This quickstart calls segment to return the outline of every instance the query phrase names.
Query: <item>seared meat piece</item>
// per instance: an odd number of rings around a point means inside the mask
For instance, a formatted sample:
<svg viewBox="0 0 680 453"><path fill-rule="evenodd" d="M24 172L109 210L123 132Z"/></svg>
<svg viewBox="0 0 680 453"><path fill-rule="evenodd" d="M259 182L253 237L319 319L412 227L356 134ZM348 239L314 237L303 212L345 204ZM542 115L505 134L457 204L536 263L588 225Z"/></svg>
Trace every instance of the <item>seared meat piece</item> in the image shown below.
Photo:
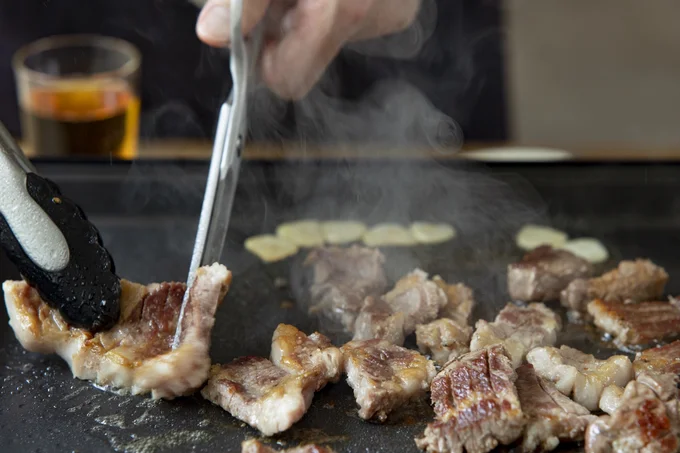
<svg viewBox="0 0 680 453"><path fill-rule="evenodd" d="M519 366L528 352L537 346L552 345L556 342L557 333L561 328L561 321L558 315L541 303L532 303L525 307L520 307L513 304L507 304L496 317L494 322L490 323L483 320L478 321L470 345L470 350L475 351L494 344L503 344L510 355L515 368Z"/></svg>
<svg viewBox="0 0 680 453"><path fill-rule="evenodd" d="M451 319L462 325L468 325L470 316L475 305L472 289L461 283L455 284L447 284L440 276L436 276L431 280L435 283L443 290L446 295L447 299L446 305L441 308L439 312L439 317Z"/></svg>
<svg viewBox="0 0 680 453"><path fill-rule="evenodd" d="M283 450L276 450L266 445L255 439L252 439L242 442L241 447L242 448L241 453L334 453L332 449L320 446L314 444L301 446Z"/></svg>
<svg viewBox="0 0 680 453"><path fill-rule="evenodd" d="M580 404L591 410L597 409L602 392L609 385L613 384L623 387L633 378L632 363L626 356L620 355L611 357L606 360L598 360L592 355L584 353L563 344L559 349L552 347L542 347L534 349L527 354L527 361L532 364L537 374L553 383L560 392L568 396L572 395L575 402Z"/></svg>
<svg viewBox="0 0 680 453"><path fill-rule="evenodd" d="M541 302L558 300L561 292L573 279L590 277L593 272L593 266L587 261L568 251L555 249L548 245L538 247L524 256L521 261L508 265L508 272L507 279L508 289L511 299L516 300Z"/></svg>
<svg viewBox="0 0 680 453"><path fill-rule="evenodd" d="M587 303L594 299L621 301L631 300L637 302L648 300L658 300L662 296L669 276L664 269L647 260L638 259L634 261L621 261L617 268L596 278L588 279L577 279L571 282L562 292L560 297L562 305L576 311L585 311Z"/></svg>
<svg viewBox="0 0 680 453"><path fill-rule="evenodd" d="M394 312L401 312L405 314L404 332L406 336L414 332L416 325L426 323L436 319L440 309L448 303L447 295L438 284L428 279L428 274L418 268L398 281L393 289L384 295L384 299Z"/></svg>
<svg viewBox="0 0 680 453"><path fill-rule="evenodd" d="M329 382L337 382L340 378L342 371L343 355L339 348L333 346L329 339L320 333L316 332L308 336L292 325L279 324L273 335L271 354L271 360L275 365L292 374L312 374L319 377L316 390L320 390Z"/></svg>
<svg viewBox="0 0 680 453"><path fill-rule="evenodd" d="M494 345L465 355L449 363L433 380L431 388L431 397L436 415L436 420L428 425L422 437L416 439L417 446L427 452L476 453L487 453L500 444L507 445L518 439L521 434L525 423L524 418L514 383L516 376L509 356L502 345Z"/></svg>
<svg viewBox="0 0 680 453"><path fill-rule="evenodd" d="M151 393L153 398L172 398L193 392L206 381L210 366L209 347L215 312L228 290L232 274L220 264L199 268L192 287L181 326L177 325L186 285L182 283L163 283L146 286L123 280L121 284L121 315L117 324L109 330L92 335L84 330L69 326L56 310L49 307L27 283L7 281L3 284L4 297L12 328L23 347L30 351L48 354L56 353L68 363L75 378L95 381L99 385L128 390L133 394ZM178 347L171 349L176 333L179 340Z"/></svg>
<svg viewBox="0 0 680 453"><path fill-rule="evenodd" d="M674 453L680 450L680 440L677 436L680 432L680 402L676 399L670 402L665 402L659 399L650 388L636 381L632 381L626 386L620 407L610 416L604 416L589 425L586 434L586 453Z"/></svg>
<svg viewBox="0 0 680 453"><path fill-rule="evenodd" d="M366 340L362 341L352 341L346 344L341 348L344 354L344 363L348 384L353 388L355 397L359 406L359 416L364 419L370 419L375 418L380 421L384 421L389 413L410 400L423 396L427 391L432 380L436 373L434 364L421 355L414 351L379 340Z"/></svg>
<svg viewBox="0 0 680 453"><path fill-rule="evenodd" d="M652 372L661 374L670 373L680 375L680 340L666 345L648 349L642 352L637 353L633 365L636 375L644 371Z"/></svg>
<svg viewBox="0 0 680 453"><path fill-rule="evenodd" d="M333 247L319 248L312 251L308 256L305 262L306 266L313 266L313 282L310 288L310 293L312 300L311 312L322 313L342 323L347 331L351 331L354 327L355 320L366 297L372 295L382 295L387 288L387 280L384 268L385 257L378 249L365 248L356 245L348 248Z"/></svg>
<svg viewBox="0 0 680 453"><path fill-rule="evenodd" d="M342 369L342 352L332 345L329 339L318 332L308 336L293 326L281 323L274 332L272 342L271 361L258 357L245 357L239 358L226 365L216 365L211 368L211 376L206 387L201 391L204 397L268 436L288 429L304 415L311 403L314 392L320 390L329 382L335 382L339 380Z"/></svg>
<svg viewBox="0 0 680 453"><path fill-rule="evenodd" d="M267 359L259 357L241 357L225 365L215 365L211 367L208 383L201 392L204 397L213 403L219 405L233 416L245 422L268 436L287 430L304 415L311 404L315 390L318 386L319 377L312 374L292 374L278 367Z"/></svg>
<svg viewBox="0 0 680 453"><path fill-rule="evenodd" d="M524 452L531 453L537 451L550 451L555 449L561 441L582 441L588 424L598 418L591 415L589 410L560 393L551 382L544 379L537 375L531 364L524 364L517 369L518 376L515 383L522 409L528 420L524 433L522 448Z"/></svg>
<svg viewBox="0 0 680 453"><path fill-rule="evenodd" d="M442 318L427 324L421 324L416 326L416 334L417 344L421 352L425 354L430 354L435 361L441 365L456 357L469 351L469 344L472 333L472 328L466 325L462 325L453 319Z"/></svg>
<svg viewBox="0 0 680 453"><path fill-rule="evenodd" d="M405 315L401 312L393 313L391 307L381 298L369 296L365 300L360 312L355 323L353 340L359 340L380 339L399 346L403 345L405 338L404 331Z"/></svg>
<svg viewBox="0 0 680 453"><path fill-rule="evenodd" d="M648 344L654 341L662 341L680 336L680 309L667 302L653 302L625 303L595 299L587 305L588 312L594 319L594 324L601 329L614 337L614 341L620 345L635 345Z"/></svg>

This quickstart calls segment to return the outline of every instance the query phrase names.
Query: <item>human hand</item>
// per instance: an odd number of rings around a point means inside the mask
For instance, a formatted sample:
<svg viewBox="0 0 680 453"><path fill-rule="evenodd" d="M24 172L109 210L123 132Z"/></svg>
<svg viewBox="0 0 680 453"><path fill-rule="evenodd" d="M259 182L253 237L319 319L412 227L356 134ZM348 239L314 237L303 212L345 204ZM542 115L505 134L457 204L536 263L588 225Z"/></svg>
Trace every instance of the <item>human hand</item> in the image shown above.
<svg viewBox="0 0 680 453"><path fill-rule="evenodd" d="M407 28L415 19L422 0L244 0L243 31L246 35L267 15L265 27L266 34L261 63L261 75L265 84L280 97L288 99L299 99L305 96L318 81L327 67L347 42L373 38L401 31ZM230 43L230 0L208 0L201 12L196 27L197 36L207 44L216 47L228 47Z"/></svg>

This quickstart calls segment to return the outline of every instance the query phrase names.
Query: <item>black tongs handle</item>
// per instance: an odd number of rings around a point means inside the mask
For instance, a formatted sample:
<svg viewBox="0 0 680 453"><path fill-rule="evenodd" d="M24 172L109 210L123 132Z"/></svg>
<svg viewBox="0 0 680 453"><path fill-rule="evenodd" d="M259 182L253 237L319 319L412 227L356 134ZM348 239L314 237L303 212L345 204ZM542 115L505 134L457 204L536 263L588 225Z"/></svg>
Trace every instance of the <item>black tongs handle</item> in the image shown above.
<svg viewBox="0 0 680 453"><path fill-rule="evenodd" d="M120 279L116 274L112 258L103 245L99 233L76 204L63 196L56 184L38 175L4 127L0 123L0 244L27 282L37 289L42 299L58 310L66 321L73 326L95 331L107 329L117 322L120 312Z"/></svg>

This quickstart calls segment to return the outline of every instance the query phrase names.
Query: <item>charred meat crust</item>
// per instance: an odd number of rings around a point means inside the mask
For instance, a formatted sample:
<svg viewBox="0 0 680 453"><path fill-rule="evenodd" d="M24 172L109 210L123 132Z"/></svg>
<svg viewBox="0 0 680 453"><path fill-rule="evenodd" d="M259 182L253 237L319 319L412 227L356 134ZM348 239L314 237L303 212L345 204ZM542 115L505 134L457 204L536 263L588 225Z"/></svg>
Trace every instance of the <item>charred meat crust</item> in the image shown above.
<svg viewBox="0 0 680 453"><path fill-rule="evenodd" d="M525 422L514 382L517 376L507 353L502 345L494 345L480 350L466 354L448 364L433 380L431 388L431 397L436 416L436 420L428 425L422 437L416 439L416 443L419 448L428 452L485 453L493 449L500 444L507 445L518 439L522 432Z"/></svg>
<svg viewBox="0 0 680 453"><path fill-rule="evenodd" d="M410 400L424 396L435 373L435 365L417 352L379 340L365 340L363 341L351 341L341 348L344 354L344 365L348 383L353 389L359 409L359 416L364 419L374 419L385 422L389 413Z"/></svg>
<svg viewBox="0 0 680 453"><path fill-rule="evenodd" d="M593 321L596 326L614 337L617 343L625 345L640 345L677 338L680 334L680 309L668 302L657 301L634 303L625 303L595 299L587 305L588 313L593 317Z"/></svg>

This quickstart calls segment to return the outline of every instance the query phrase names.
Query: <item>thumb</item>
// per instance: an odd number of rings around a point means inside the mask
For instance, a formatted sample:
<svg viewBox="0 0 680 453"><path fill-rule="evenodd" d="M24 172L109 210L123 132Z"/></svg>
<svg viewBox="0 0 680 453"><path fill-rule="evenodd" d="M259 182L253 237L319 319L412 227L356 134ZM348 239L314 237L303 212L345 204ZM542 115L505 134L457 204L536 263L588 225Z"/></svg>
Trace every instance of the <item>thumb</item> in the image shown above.
<svg viewBox="0 0 680 453"><path fill-rule="evenodd" d="M231 39L230 32L231 4L231 0L209 0L202 9L197 22L196 28L196 32L199 39L209 45L216 47L226 47L230 45ZM243 0L243 8L242 25L244 34L248 34L263 17L268 7L271 0Z"/></svg>

